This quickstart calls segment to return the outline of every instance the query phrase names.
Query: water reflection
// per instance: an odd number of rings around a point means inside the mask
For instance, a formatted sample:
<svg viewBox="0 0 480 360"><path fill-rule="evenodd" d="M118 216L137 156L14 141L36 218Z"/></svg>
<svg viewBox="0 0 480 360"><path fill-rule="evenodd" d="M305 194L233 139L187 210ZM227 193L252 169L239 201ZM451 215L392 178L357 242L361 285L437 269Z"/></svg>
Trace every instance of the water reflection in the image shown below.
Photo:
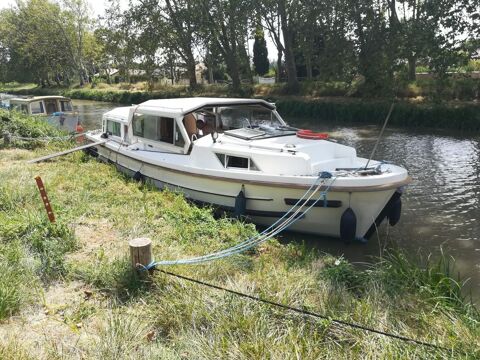
<svg viewBox="0 0 480 360"><path fill-rule="evenodd" d="M101 121L103 113L112 109L118 105L111 103L100 102L96 101L84 100L73 100L74 109L79 113L79 117L83 127L89 130L96 129L101 127Z"/></svg>

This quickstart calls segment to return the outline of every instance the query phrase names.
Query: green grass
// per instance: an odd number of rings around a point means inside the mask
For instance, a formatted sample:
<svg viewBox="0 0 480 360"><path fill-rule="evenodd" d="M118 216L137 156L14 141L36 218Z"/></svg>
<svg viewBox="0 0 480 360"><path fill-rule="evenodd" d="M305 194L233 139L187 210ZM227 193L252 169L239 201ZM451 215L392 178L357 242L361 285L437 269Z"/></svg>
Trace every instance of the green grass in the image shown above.
<svg viewBox="0 0 480 360"><path fill-rule="evenodd" d="M113 166L100 163L79 152L49 162L26 166L25 160L65 147L65 143L52 143L29 150L11 147L0 150L0 358L96 358L109 359L146 357L167 359L190 358L208 359L217 358L259 359L300 358L452 358L450 353L405 343L334 324L330 321L304 317L158 273L149 279L137 275L129 266L127 242L133 237L148 236L153 242L155 259L159 260L198 255L225 248L255 233L255 226L230 219L213 217L211 209L192 206L179 194L168 191L158 191L147 185L135 182L119 174ZM436 260L411 259L394 248L365 268L355 267L346 260L312 250L300 243L282 244L272 239L254 251L204 265L172 267L168 270L240 291L323 314L327 316L434 343L464 353L463 358L474 359L480 356L480 316L462 295L460 283L452 276L453 266L446 255ZM58 221L49 225L33 179L37 174L42 176Z"/></svg>

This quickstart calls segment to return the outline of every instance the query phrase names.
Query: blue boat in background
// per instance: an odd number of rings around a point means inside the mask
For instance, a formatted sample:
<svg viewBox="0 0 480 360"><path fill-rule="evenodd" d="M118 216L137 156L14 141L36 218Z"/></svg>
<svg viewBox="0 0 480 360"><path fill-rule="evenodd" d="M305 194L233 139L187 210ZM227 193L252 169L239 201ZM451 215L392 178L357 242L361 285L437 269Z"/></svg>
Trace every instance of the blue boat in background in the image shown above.
<svg viewBox="0 0 480 360"><path fill-rule="evenodd" d="M61 96L34 96L32 97L13 97L1 102L2 104L11 110L20 111L33 116L39 116L45 118L48 123L61 129L71 132L82 132L83 130L79 118L78 113L74 111L71 99Z"/></svg>

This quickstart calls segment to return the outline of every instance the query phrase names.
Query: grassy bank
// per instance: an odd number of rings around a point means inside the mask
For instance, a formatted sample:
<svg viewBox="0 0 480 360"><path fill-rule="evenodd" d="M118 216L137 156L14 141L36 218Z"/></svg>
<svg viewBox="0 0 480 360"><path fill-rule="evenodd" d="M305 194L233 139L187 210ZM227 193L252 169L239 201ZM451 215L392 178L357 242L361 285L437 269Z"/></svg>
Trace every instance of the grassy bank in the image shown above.
<svg viewBox="0 0 480 360"><path fill-rule="evenodd" d="M282 88L278 86L271 86L259 85L252 88L244 88L242 96L263 98L275 102L282 114L294 117L306 117L323 121L373 124L383 122L391 101L378 99L367 99L346 96L346 90L345 84L328 84L328 86L315 86L303 84L307 90L303 91L304 95L295 97L282 95ZM84 88L71 89L57 88L36 88L29 86L17 84L17 88L13 85L3 90L24 95L36 95L61 94L76 99L84 99L117 103L122 104L137 104L152 99L170 98L192 96L239 96L230 92L228 86L223 85L201 86L194 90L184 86L162 86L150 92L144 91L144 84L124 84L112 85L100 84L96 89ZM435 102L422 100L421 94L419 99L413 100L407 96L402 97L397 103L395 110L392 114L391 124L399 127L449 129L468 131L480 131L480 103L473 101L445 101ZM468 79L472 81L476 81L480 83L480 79ZM451 98L465 98L452 95Z"/></svg>
<svg viewBox="0 0 480 360"><path fill-rule="evenodd" d="M152 189L149 185L135 182L120 175L113 166L100 163L81 153L75 153L50 162L28 165L24 161L74 144L37 141L27 147L23 141L0 145L0 333L0 359L63 358L109 359L149 357L166 359L193 358L205 359L218 358L262 359L267 358L440 358L460 357L473 359L480 357L480 315L461 295L461 288L450 274L454 271L446 256L435 262L421 262L393 249L361 271L345 260L307 249L300 242L284 245L272 240L251 252L199 266L175 266L168 270L247 293L381 330L412 337L447 347L452 351L435 350L336 325L329 320L317 321L159 274L150 281L142 281L129 269L127 240L144 235L153 239L156 260L203 254L229 246L257 232L253 225L226 218L215 219L210 209L193 207L180 194ZM33 179L37 175L43 178L58 221L53 225L48 222ZM26 117L0 112L0 132L7 127L15 135L14 128L23 129L28 123ZM38 123L32 123L29 134L46 135Z"/></svg>

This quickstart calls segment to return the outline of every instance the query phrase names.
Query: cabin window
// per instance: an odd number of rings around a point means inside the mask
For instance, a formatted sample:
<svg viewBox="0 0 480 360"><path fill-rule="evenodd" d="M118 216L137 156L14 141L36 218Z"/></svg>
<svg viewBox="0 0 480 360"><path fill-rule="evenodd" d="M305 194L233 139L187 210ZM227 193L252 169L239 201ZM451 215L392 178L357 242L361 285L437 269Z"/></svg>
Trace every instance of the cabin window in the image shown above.
<svg viewBox="0 0 480 360"><path fill-rule="evenodd" d="M243 168L248 169L248 158L239 157L235 156L231 156L227 155L226 158L226 167L229 168Z"/></svg>
<svg viewBox="0 0 480 360"><path fill-rule="evenodd" d="M120 123L109 120L107 120L107 133L110 135L121 137L121 125Z"/></svg>
<svg viewBox="0 0 480 360"><path fill-rule="evenodd" d="M175 123L175 146L181 147L183 148L185 144L185 141L182 134L179 129L178 124Z"/></svg>
<svg viewBox="0 0 480 360"><path fill-rule="evenodd" d="M64 112L69 112L73 111L71 102L69 101L60 101L61 107L61 111Z"/></svg>
<svg viewBox="0 0 480 360"><path fill-rule="evenodd" d="M44 113L43 101L37 101L35 102L31 102L30 106L32 115L33 114L37 114Z"/></svg>
<svg viewBox="0 0 480 360"><path fill-rule="evenodd" d="M248 158L229 155L216 153L218 159L224 168L249 169L247 170L260 171L256 164L254 163L252 159Z"/></svg>
<svg viewBox="0 0 480 360"><path fill-rule="evenodd" d="M170 144L174 144L174 123L175 123L173 118L162 117L149 115L139 114L135 114L133 121L133 134L136 136L151 140L165 142Z"/></svg>
<svg viewBox="0 0 480 360"><path fill-rule="evenodd" d="M218 158L221 163L224 168L225 166L225 154L220 154L216 153L217 158Z"/></svg>
<svg viewBox="0 0 480 360"><path fill-rule="evenodd" d="M14 104L13 106L12 104L12 109L18 111L25 112L23 113L28 113L28 109L27 105L23 104Z"/></svg>
<svg viewBox="0 0 480 360"><path fill-rule="evenodd" d="M223 130L228 130L241 128L246 127L251 127L250 120L250 115L248 111L244 109L238 108L221 108L221 118L222 126Z"/></svg>
<svg viewBox="0 0 480 360"><path fill-rule="evenodd" d="M250 163L250 167L249 169L253 171L260 171L260 170L256 164L254 163L252 159L249 159Z"/></svg>

